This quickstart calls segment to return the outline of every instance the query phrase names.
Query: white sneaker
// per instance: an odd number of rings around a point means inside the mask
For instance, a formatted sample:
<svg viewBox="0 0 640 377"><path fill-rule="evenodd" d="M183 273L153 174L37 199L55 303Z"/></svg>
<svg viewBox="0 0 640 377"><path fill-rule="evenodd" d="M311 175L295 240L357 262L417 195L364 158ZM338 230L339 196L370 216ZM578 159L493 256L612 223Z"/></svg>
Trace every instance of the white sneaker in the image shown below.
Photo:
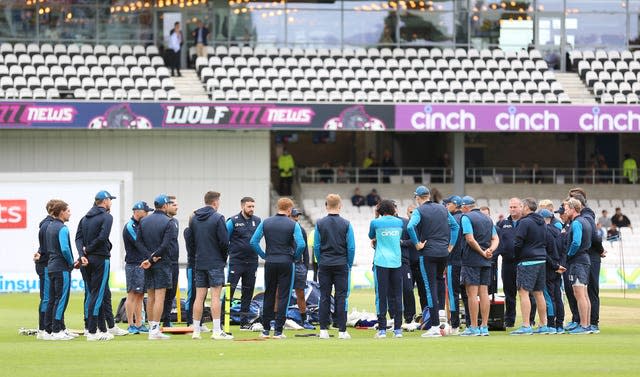
<svg viewBox="0 0 640 377"><path fill-rule="evenodd" d="M338 338L341 339L351 339L351 337L349 333L345 331L346 332L339 332L338 334Z"/></svg>
<svg viewBox="0 0 640 377"><path fill-rule="evenodd" d="M202 332L207 333L211 331L206 325L202 324L201 324L200 328L200 332Z"/></svg>
<svg viewBox="0 0 640 377"><path fill-rule="evenodd" d="M43 333L41 337L37 339L48 341L53 340L52 334L51 334L45 331L43 331Z"/></svg>
<svg viewBox="0 0 640 377"><path fill-rule="evenodd" d="M107 333L99 332L94 333L96 334L87 333L86 337L87 341L109 341L113 339L113 335Z"/></svg>
<svg viewBox="0 0 640 377"><path fill-rule="evenodd" d="M259 322L257 322L252 324L250 330L254 332L261 332L264 330L263 325Z"/></svg>
<svg viewBox="0 0 640 377"><path fill-rule="evenodd" d="M271 338L276 339L285 339L286 337L287 336L283 333L275 333L273 337Z"/></svg>
<svg viewBox="0 0 640 377"><path fill-rule="evenodd" d="M305 329L297 323L291 319L286 319L284 326L284 329L296 330L300 330Z"/></svg>
<svg viewBox="0 0 640 377"><path fill-rule="evenodd" d="M211 339L218 340L232 340L235 338L231 335L227 334L223 331L221 331L217 333L214 332L211 336Z"/></svg>
<svg viewBox="0 0 640 377"><path fill-rule="evenodd" d="M64 341L68 340L72 340L73 338L67 335L66 335L64 331L59 331L59 332L52 334L52 340L64 340Z"/></svg>
<svg viewBox="0 0 640 377"><path fill-rule="evenodd" d="M76 338L79 337L79 334L72 332L71 332L67 329L64 330L64 331L66 335L72 337L72 338Z"/></svg>
<svg viewBox="0 0 640 377"><path fill-rule="evenodd" d="M115 336L125 336L129 334L128 331L122 329L116 326L113 327L108 329L107 332Z"/></svg>
<svg viewBox="0 0 640 377"><path fill-rule="evenodd" d="M110 340L114 339L114 335L111 333L107 331L108 332L100 332L100 333L104 339L102 340Z"/></svg>
<svg viewBox="0 0 640 377"><path fill-rule="evenodd" d="M330 337L328 331L329 330L320 330L319 337L321 339L330 339Z"/></svg>
<svg viewBox="0 0 640 377"><path fill-rule="evenodd" d="M460 334L459 329L460 328L452 328L450 331L449 335L452 336L458 336Z"/></svg>
<svg viewBox="0 0 640 377"><path fill-rule="evenodd" d="M167 340L171 337L159 331L154 331L156 332L150 332L148 336L148 339L151 340Z"/></svg>
<svg viewBox="0 0 640 377"><path fill-rule="evenodd" d="M425 338L436 337L440 337L442 336L439 327L434 327L432 326L429 330L421 335L421 337Z"/></svg>
<svg viewBox="0 0 640 377"><path fill-rule="evenodd" d="M411 323L406 323L402 324L401 328L406 331L412 332L413 331L417 330L419 326L419 323L413 322L409 322Z"/></svg>
<svg viewBox="0 0 640 377"><path fill-rule="evenodd" d="M83 334L83 336L87 337L90 333L88 329L86 328L85 327Z"/></svg>
<svg viewBox="0 0 640 377"><path fill-rule="evenodd" d="M42 330L38 330L36 338L38 340L44 340L45 334L47 334L46 331Z"/></svg>
<svg viewBox="0 0 640 377"><path fill-rule="evenodd" d="M193 331L192 335L192 339L202 339L200 331Z"/></svg>

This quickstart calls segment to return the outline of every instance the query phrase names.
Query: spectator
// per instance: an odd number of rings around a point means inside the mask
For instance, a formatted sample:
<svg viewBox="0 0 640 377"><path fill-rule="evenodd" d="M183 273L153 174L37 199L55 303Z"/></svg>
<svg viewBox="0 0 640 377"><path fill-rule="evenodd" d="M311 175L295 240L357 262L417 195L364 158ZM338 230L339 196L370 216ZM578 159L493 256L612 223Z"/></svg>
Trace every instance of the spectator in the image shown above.
<svg viewBox="0 0 640 377"><path fill-rule="evenodd" d="M619 240L620 234L619 230L618 229L614 223L609 229L607 232L606 240L610 241L611 242Z"/></svg>
<svg viewBox="0 0 640 377"><path fill-rule="evenodd" d="M207 39L209 32L208 28L204 27L202 21L197 21L197 28L192 32L192 36L194 39L194 44L196 45L197 57L207 57L206 50L205 46L207 45Z"/></svg>
<svg viewBox="0 0 640 377"><path fill-rule="evenodd" d="M319 182L324 183L332 183L333 179L333 170L328 162L324 162L321 167L317 172Z"/></svg>
<svg viewBox="0 0 640 377"><path fill-rule="evenodd" d="M617 228L626 227L632 228L629 218L621 212L621 208L618 206L615 210L615 214L614 214L611 219L612 227L614 224Z"/></svg>
<svg viewBox="0 0 640 377"><path fill-rule="evenodd" d="M366 158L363 160L363 164L362 167L366 169L372 167L376 167L375 156L373 152L374 151L369 151Z"/></svg>
<svg viewBox="0 0 640 377"><path fill-rule="evenodd" d="M542 179L543 179L542 175L542 171L540 169L538 164L536 163L534 163L532 167L531 174L532 183L542 183Z"/></svg>
<svg viewBox="0 0 640 377"><path fill-rule="evenodd" d="M628 178L628 183L635 184L638 178L637 165L635 158L634 160L628 152L624 157L625 157L623 164L623 176Z"/></svg>
<svg viewBox="0 0 640 377"><path fill-rule="evenodd" d="M285 147L282 153L278 159L278 166L280 178L280 195L284 196L288 196L292 194L292 190L293 176L295 168L295 162L293 157Z"/></svg>
<svg viewBox="0 0 640 377"><path fill-rule="evenodd" d="M364 182L377 182L378 178L377 177L377 172L374 168L378 166L375 160L375 154L370 150L366 157L363 161L361 173L362 178L361 181Z"/></svg>
<svg viewBox="0 0 640 377"><path fill-rule="evenodd" d="M180 22L175 22L174 27L171 31L169 37L169 48L168 52L169 64L171 72L171 76L174 76L174 71L177 72L177 76L182 76L180 70L180 57L181 49L183 42L183 37L182 33L180 29Z"/></svg>
<svg viewBox="0 0 640 377"><path fill-rule="evenodd" d="M378 205L379 202L380 204L381 199L379 195L378 194L376 189L372 189L370 193L366 196L366 202L368 206L372 207Z"/></svg>
<svg viewBox="0 0 640 377"><path fill-rule="evenodd" d="M603 215L599 218L598 217L597 225L600 225L603 229L605 233L610 227L611 227L612 223L611 219L608 216L608 211L606 210L602 210L601 214Z"/></svg>
<svg viewBox="0 0 640 377"><path fill-rule="evenodd" d="M350 182L350 178L349 173L345 167L343 166L345 165L339 165L336 171L336 179L337 183L348 183Z"/></svg>
<svg viewBox="0 0 640 377"><path fill-rule="evenodd" d="M365 205L366 201L365 202L365 197L361 195L361 193L359 187L356 187L354 191L354 195L351 197L351 201L354 206L359 207Z"/></svg>
<svg viewBox="0 0 640 377"><path fill-rule="evenodd" d="M394 174L394 169L395 163L392 156L391 151L387 149L385 149L383 153L383 157L381 162L381 166L386 169L383 169L383 173L384 177L383 180L386 184L390 182L390 180L389 176L393 174Z"/></svg>

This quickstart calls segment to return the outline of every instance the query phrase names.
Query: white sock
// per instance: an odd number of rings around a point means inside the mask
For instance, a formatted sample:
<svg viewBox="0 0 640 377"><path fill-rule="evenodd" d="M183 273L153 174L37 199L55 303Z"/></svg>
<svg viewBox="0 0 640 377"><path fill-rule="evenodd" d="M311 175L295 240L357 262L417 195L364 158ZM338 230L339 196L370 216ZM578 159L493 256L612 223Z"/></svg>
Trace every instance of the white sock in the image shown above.
<svg viewBox="0 0 640 377"><path fill-rule="evenodd" d="M216 333L221 331L221 320L219 319L213 319L213 329Z"/></svg>
<svg viewBox="0 0 640 377"><path fill-rule="evenodd" d="M158 332L160 331L159 326L159 322L151 321L149 321L150 327L151 327L150 331L154 332Z"/></svg>
<svg viewBox="0 0 640 377"><path fill-rule="evenodd" d="M200 321L195 321L194 319L193 323L193 327L194 331L195 331L199 332L201 327L201 325Z"/></svg>

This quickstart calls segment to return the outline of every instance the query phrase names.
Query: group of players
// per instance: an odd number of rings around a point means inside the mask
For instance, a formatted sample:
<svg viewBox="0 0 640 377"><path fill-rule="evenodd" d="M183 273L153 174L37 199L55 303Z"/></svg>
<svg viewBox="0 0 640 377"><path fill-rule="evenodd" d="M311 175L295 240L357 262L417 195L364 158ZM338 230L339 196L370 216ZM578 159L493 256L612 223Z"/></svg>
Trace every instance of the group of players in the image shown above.
<svg viewBox="0 0 640 377"><path fill-rule="evenodd" d="M387 312L393 320L393 337L402 337L402 330L426 329L423 337L442 337L439 312L449 300L451 335L487 336L492 268L498 255L502 255L502 277L506 303L505 323L508 328L514 326L516 294L520 297L523 325L510 333L516 335L563 333L582 334L598 332L598 275L603 248L595 228L595 215L586 205L586 193L580 188L573 189L558 211L562 222L554 217L552 202L512 198L509 205L510 216L496 225L476 207L473 197L450 196L442 204L431 201L430 189L420 185L414 193L417 206L408 207L407 218L400 217L394 201L382 200L376 207L376 218L371 221L369 235L374 251L373 266L378 324L376 338L387 337ZM195 340L209 329L201 322L207 293L211 295L212 339L229 340L234 338L221 329L221 293L227 265L232 298L237 285L242 278L241 329L250 328L249 308L254 288L259 255L264 261L265 289L261 337L285 338L283 331L292 290L294 288L304 328L315 329L307 320L304 293L311 248L317 265L321 296L319 310L320 339L329 339L331 292L335 297L333 321L340 339L350 339L346 328L350 275L356 249L352 224L340 215L342 206L340 195L330 194L326 197L327 216L317 221L308 247L306 232L297 222L300 213L289 198L278 199L277 214L262 221L254 215L255 201L249 197L241 199L241 212L227 219L218 212L220 193L209 190L204 196L204 206L194 211L184 232L188 260L186 273L188 281L187 317ZM178 208L176 197L162 194L155 198L153 210L143 201L134 204L132 217L123 229L127 291L126 310L129 328L125 331L114 325L109 284L110 233L113 220L109 212L113 198L106 190L96 193L94 205L79 223L75 241L79 256L74 261L68 229L65 225L71 214L68 204L58 199L47 202L48 216L41 222L39 234L40 248L34 255L41 291L38 340L70 340L77 335L65 329L64 316L69 297L71 269L80 268L85 285L85 332L88 341L109 340L115 335L148 333L149 339L169 339L161 330L160 323L169 326L171 306L177 289L179 225L175 218ZM563 280L572 315L572 321L563 328L564 314L561 288ZM414 286L418 289L423 314L421 325L415 322ZM460 333L460 298L465 305L466 329ZM147 310L149 329L144 325L143 300L145 291L148 295ZM533 330L535 310L537 306L539 326ZM260 247L264 237L266 248Z"/></svg>

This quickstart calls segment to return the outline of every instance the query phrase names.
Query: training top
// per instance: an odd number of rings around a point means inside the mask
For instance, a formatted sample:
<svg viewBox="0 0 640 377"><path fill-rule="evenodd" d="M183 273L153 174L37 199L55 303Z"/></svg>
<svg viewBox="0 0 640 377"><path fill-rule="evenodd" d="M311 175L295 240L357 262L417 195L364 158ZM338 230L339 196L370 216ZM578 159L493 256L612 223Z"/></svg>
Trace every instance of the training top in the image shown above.
<svg viewBox="0 0 640 377"><path fill-rule="evenodd" d="M183 236L185 241L185 245L187 253L187 267L193 269L195 268L195 244L192 232L190 228L186 227L183 232Z"/></svg>
<svg viewBox="0 0 640 377"><path fill-rule="evenodd" d="M410 265L414 261L419 261L419 252L415 248L415 246L410 237L407 228L409 219L405 218L397 217L403 221L403 229L401 237L401 243L402 265Z"/></svg>
<svg viewBox="0 0 640 377"><path fill-rule="evenodd" d="M355 254L355 238L353 229L351 223L338 214L329 214L316 222L313 249L318 265L329 266L342 266L346 265L352 267Z"/></svg>
<svg viewBox="0 0 640 377"><path fill-rule="evenodd" d="M109 237L113 221L113 217L105 208L94 205L80 221L78 227L75 241L79 256L100 256L106 258L110 258L110 251L112 247Z"/></svg>
<svg viewBox="0 0 640 377"><path fill-rule="evenodd" d="M514 252L517 263L536 261L546 261L546 235L547 231L545 222L542 216L537 213L533 212L521 218L517 227L514 242Z"/></svg>
<svg viewBox="0 0 640 377"><path fill-rule="evenodd" d="M491 246L492 237L497 235L496 230L492 223L491 219L477 209L474 209L469 212L464 214L461 218L462 231L463 235L472 234L477 242L484 251ZM462 266L477 267L491 267L491 259L485 258L476 251L471 248L465 239L463 244L462 261Z"/></svg>
<svg viewBox="0 0 640 377"><path fill-rule="evenodd" d="M260 223L250 241L250 244L256 253L268 263L292 263L298 258L305 248L306 244L299 224L283 214L277 214L266 219ZM264 235L267 250L263 250L260 245L260 241Z"/></svg>
<svg viewBox="0 0 640 377"><path fill-rule="evenodd" d="M150 262L158 266L166 266L170 264L169 253L171 238L174 233L173 226L170 221L171 219L164 211L156 209L155 211L141 220L137 232L136 245L140 251L142 251ZM161 257L157 262L153 262L153 257Z"/></svg>
<svg viewBox="0 0 640 377"><path fill-rule="evenodd" d="M241 212L227 219L226 224L229 240L229 263L233 264L237 263L258 264L258 258L250 243L251 238L261 221L261 219L257 216L253 215L248 218L245 218L242 212Z"/></svg>
<svg viewBox="0 0 640 377"><path fill-rule="evenodd" d="M179 233L179 224L178 220L173 216L171 219L172 230L170 246L169 253L169 258L172 264L178 264L179 258L179 245L178 241Z"/></svg>
<svg viewBox="0 0 640 377"><path fill-rule="evenodd" d="M496 259L498 255L502 255L502 263L515 263L514 240L516 232L516 228L519 224L519 220L514 220L510 215L507 218L500 221L496 224L497 232L500 242L498 247L494 255L494 259Z"/></svg>
<svg viewBox="0 0 640 377"><path fill-rule="evenodd" d="M308 270L309 264L309 253L308 244L309 243L305 242L305 246L302 253L295 259L295 263L298 265L304 265ZM305 240L309 239L308 238L307 234L304 228L300 227L304 241Z"/></svg>
<svg viewBox="0 0 640 377"><path fill-rule="evenodd" d="M195 211L189 226L193 235L195 247L195 269L200 270L208 270L216 268L225 268L228 253L229 241L224 216L218 212L211 206L205 206Z"/></svg>
<svg viewBox="0 0 640 377"><path fill-rule="evenodd" d="M46 233L46 241L47 249L49 252L48 271L50 272L72 271L73 267L73 257L70 240L69 231L62 221L58 219L54 219L47 228Z"/></svg>
<svg viewBox="0 0 640 377"><path fill-rule="evenodd" d="M449 253L448 263L449 265L462 266L462 250L463 246L462 245L465 241L462 232L461 220L463 213L458 210L452 215L459 227L457 238L456 242L450 254Z"/></svg>
<svg viewBox="0 0 640 377"><path fill-rule="evenodd" d="M583 264L590 265L590 259L588 253L588 251L591 246L591 227L588 221L582 216L577 216L571 223L567 238L569 243L567 253L567 262L570 264Z"/></svg>
<svg viewBox="0 0 640 377"><path fill-rule="evenodd" d="M139 226L139 221L132 217L125 225L123 229L123 239L125 251L125 262L128 264L135 264L139 265L147 258L143 251L139 250L136 245L137 234L137 230Z"/></svg>
<svg viewBox="0 0 640 377"><path fill-rule="evenodd" d="M553 223L549 223L551 224L546 224L546 229L547 233L546 238L546 250L547 254L546 258L547 276L547 281L552 280L560 276L556 272L560 265L564 265L560 263L560 255L558 251L558 247L560 235L560 231L555 227Z"/></svg>
<svg viewBox="0 0 640 377"><path fill-rule="evenodd" d="M586 207L581 210L580 216L586 219L591 228L591 232L590 234L591 240L591 245L588 251L589 256L593 262L599 262L601 258L601 254L604 250L602 243L602 236L598 233L595 220L595 214L591 208Z"/></svg>
<svg viewBox="0 0 640 377"><path fill-rule="evenodd" d="M38 235L39 245L38 252L40 256L39 260L34 263L40 266L47 266L48 262L49 255L46 243L46 232L49 225L54 219L52 216L48 215L39 223L39 230Z"/></svg>
<svg viewBox="0 0 640 377"><path fill-rule="evenodd" d="M455 245L458 236L459 226L453 217L442 204L429 201L415 209L407 227L410 236L412 241L417 244L421 241L428 241L421 251L421 255L433 257L447 257L449 254L448 249L449 245Z"/></svg>
<svg viewBox="0 0 640 377"><path fill-rule="evenodd" d="M371 240L376 239L375 252L373 262L374 266L389 268L396 268L401 267L401 252L400 241L403 229L403 224L402 220L394 216L389 215L385 215L371 221L368 235Z"/></svg>

